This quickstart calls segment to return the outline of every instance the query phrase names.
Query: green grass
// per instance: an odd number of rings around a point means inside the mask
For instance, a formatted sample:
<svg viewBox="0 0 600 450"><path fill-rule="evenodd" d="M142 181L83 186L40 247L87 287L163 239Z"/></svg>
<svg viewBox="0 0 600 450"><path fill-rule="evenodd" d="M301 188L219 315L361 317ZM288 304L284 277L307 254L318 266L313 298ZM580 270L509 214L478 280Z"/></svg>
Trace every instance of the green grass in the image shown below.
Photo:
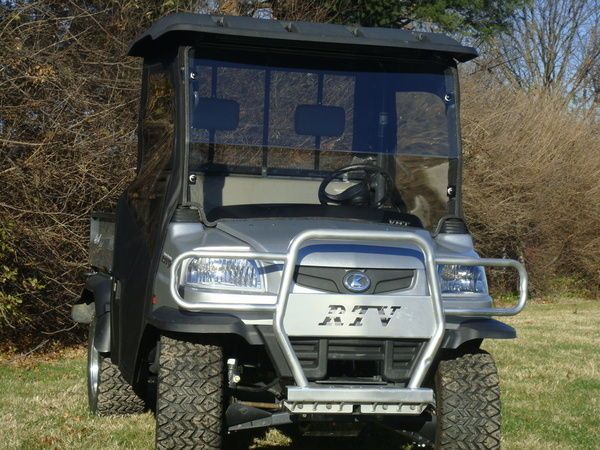
<svg viewBox="0 0 600 450"><path fill-rule="evenodd" d="M574 300L531 305L520 315L506 321L517 328L519 338L511 342L489 341L483 346L494 355L499 366L502 386L504 447L510 449L551 448L570 449L599 449L600 443L600 301L578 301Z"/></svg>
<svg viewBox="0 0 600 450"><path fill-rule="evenodd" d="M153 444L153 417L149 414L120 418L95 418L88 415L85 382L85 356L82 350L67 352L59 358L48 361L27 361L21 364L3 364L0 369L0 447L31 449L76 448L97 449L120 448L151 448Z"/></svg>
<svg viewBox="0 0 600 450"><path fill-rule="evenodd" d="M512 341L489 341L483 346L494 355L499 366L503 392L504 449L600 449L600 301L564 300L556 303L532 304L519 316L506 320L518 329L519 339ZM16 359L6 355L0 362L0 448L48 449L53 448L113 449L120 448L152 448L154 443L154 421L151 413L123 418L95 418L88 415L85 388L85 356L83 350L70 350L59 355ZM280 433L271 431L254 443L254 448L275 448L336 449L357 448L356 441L326 439L315 443L296 445ZM379 442L369 447L375 449L396 447Z"/></svg>

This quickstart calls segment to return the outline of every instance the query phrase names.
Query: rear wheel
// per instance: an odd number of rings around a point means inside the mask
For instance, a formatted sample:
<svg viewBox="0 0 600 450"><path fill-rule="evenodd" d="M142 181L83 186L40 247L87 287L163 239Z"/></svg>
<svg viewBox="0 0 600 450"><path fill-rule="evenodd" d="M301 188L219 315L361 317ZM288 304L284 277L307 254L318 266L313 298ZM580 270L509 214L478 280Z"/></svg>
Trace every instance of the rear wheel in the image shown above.
<svg viewBox="0 0 600 450"><path fill-rule="evenodd" d="M223 426L224 380L225 375L222 347L214 345L208 345L162 336L160 346L160 363L158 380L156 418L156 449L170 449L189 448L209 450L220 450L222 445Z"/></svg>
<svg viewBox="0 0 600 450"><path fill-rule="evenodd" d="M439 449L500 449L501 423L500 394L499 379L495 362L489 354L482 352L471 354L464 354L452 359L441 361L438 367L435 378L436 408L436 438L435 447Z"/></svg>
<svg viewBox="0 0 600 450"><path fill-rule="evenodd" d="M94 344L96 323L95 317L90 325L88 340L87 384L88 392L88 400L90 411L95 415L101 416L134 414L143 412L145 408L145 403L135 392L131 385L123 378L117 365L113 364L110 357L97 351Z"/></svg>

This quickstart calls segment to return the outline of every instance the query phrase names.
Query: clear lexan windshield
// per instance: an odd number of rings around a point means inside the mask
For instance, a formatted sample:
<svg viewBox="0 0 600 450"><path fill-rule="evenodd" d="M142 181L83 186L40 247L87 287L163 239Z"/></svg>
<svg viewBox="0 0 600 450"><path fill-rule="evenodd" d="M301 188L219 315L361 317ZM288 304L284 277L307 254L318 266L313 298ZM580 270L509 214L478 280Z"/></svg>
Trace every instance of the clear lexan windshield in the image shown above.
<svg viewBox="0 0 600 450"><path fill-rule="evenodd" d="M190 172L243 177L254 176L319 180L336 169L353 164L365 162L382 166L391 174L409 212L418 216L427 227L432 227L442 215L447 214L447 187L453 184L448 178L450 160L457 158L457 139L455 131L454 82L443 67L438 70L396 66L390 68L380 64L378 72L273 67L191 58L189 71L190 85L189 112ZM222 195L218 205L249 203L318 203L316 192L313 199L309 198L310 187L306 187L307 193L297 196L291 191L286 197L245 199L233 195Z"/></svg>

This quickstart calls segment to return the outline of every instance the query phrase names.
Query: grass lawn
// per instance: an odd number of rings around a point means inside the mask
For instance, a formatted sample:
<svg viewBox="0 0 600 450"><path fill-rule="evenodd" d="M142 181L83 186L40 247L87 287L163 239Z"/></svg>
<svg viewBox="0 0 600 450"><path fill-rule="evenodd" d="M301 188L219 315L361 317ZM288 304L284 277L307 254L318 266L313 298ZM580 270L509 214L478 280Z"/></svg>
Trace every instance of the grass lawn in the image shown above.
<svg viewBox="0 0 600 450"><path fill-rule="evenodd" d="M519 339L512 341L488 341L484 347L494 355L499 366L503 391L504 449L600 449L600 301L563 300L555 303L532 304L519 316L506 320L518 329ZM68 350L59 355L18 358L11 356L0 357L0 448L48 449L61 448L109 449L116 448L152 448L154 443L154 421L151 413L123 418L95 418L88 415L85 387L85 355L83 350ZM295 444L278 432L271 431L255 442L253 449L274 448L336 449L358 448L355 441L325 439L318 445ZM370 448L394 448L395 444L378 442Z"/></svg>

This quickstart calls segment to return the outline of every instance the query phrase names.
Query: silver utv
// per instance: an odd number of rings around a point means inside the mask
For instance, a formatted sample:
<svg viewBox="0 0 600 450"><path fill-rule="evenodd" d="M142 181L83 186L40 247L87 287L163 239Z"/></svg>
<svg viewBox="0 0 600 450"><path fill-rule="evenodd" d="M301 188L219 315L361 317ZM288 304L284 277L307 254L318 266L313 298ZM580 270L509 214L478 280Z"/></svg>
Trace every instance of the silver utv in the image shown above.
<svg viewBox="0 0 600 450"><path fill-rule="evenodd" d="M99 415L138 411L149 405L156 410L156 448L222 448L224 434L263 427L294 425L306 435L357 433L370 424L386 425L420 443L441 448L497 448L500 444L500 397L496 367L491 356L479 348L484 339L514 339L516 330L490 317L519 314L527 300L527 275L521 263L512 260L479 258L462 215L457 63L471 59L476 52L442 35L392 30L178 14L159 21L134 43L129 54L145 57L138 174L116 206L116 232L111 218L97 214L92 223L93 276L88 279L81 304L74 308L75 319L90 323L88 386L91 409ZM485 267L515 271L520 295L514 308L496 308L488 291Z"/></svg>

